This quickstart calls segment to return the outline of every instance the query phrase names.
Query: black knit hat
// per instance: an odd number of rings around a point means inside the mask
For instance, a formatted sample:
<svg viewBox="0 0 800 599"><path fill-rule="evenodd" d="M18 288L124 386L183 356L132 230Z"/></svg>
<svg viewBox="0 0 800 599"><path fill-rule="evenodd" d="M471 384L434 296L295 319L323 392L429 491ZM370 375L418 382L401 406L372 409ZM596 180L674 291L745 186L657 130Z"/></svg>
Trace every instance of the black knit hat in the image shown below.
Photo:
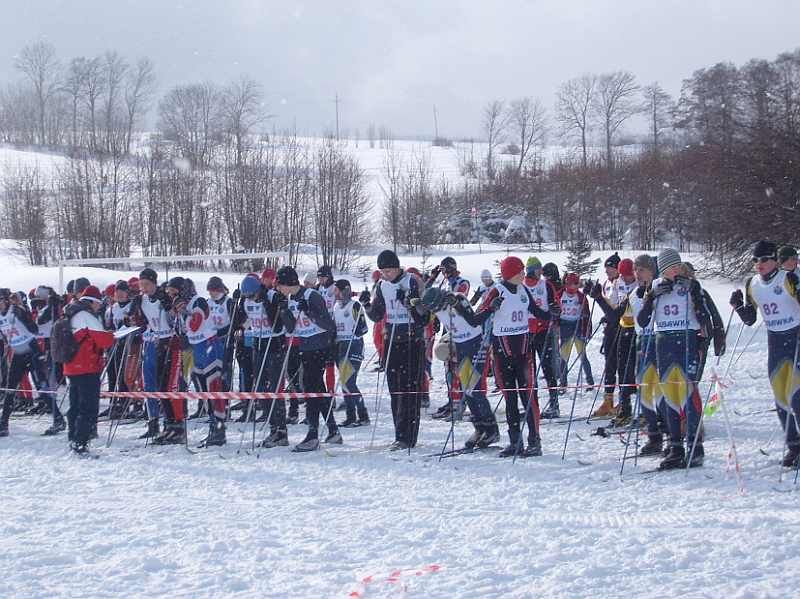
<svg viewBox="0 0 800 599"><path fill-rule="evenodd" d="M768 258L777 259L777 247L775 243L765 240L761 240L756 243L753 248L753 258Z"/></svg>
<svg viewBox="0 0 800 599"><path fill-rule="evenodd" d="M785 245L778 248L777 253L777 257L780 264L791 258L799 256L797 250L793 246Z"/></svg>
<svg viewBox="0 0 800 599"><path fill-rule="evenodd" d="M120 280L115 283L115 290L118 291L130 292L130 287L128 281L124 280Z"/></svg>
<svg viewBox="0 0 800 599"><path fill-rule="evenodd" d="M617 268L621 260L621 259L617 251L614 254L607 258L604 264L605 267Z"/></svg>
<svg viewBox="0 0 800 599"><path fill-rule="evenodd" d="M158 276L156 272L152 269L148 267L144 269L140 272L139 277L140 281L144 279L153 282L154 284L157 283Z"/></svg>
<svg viewBox="0 0 800 599"><path fill-rule="evenodd" d="M296 270L290 266L283 266L276 272L276 283L281 285L290 286L294 286L299 285L299 279Z"/></svg>
<svg viewBox="0 0 800 599"><path fill-rule="evenodd" d="M328 265L323 265L321 266L320 266L317 272L317 277L325 277L332 278L332 271L330 266Z"/></svg>
<svg viewBox="0 0 800 599"><path fill-rule="evenodd" d="M80 277L75 280L74 285L74 293L78 294L82 293L85 289L89 287L91 284L88 278L84 277Z"/></svg>
<svg viewBox="0 0 800 599"><path fill-rule="evenodd" d="M208 282L206 289L209 291L217 290L220 291L227 291L227 287L224 284L221 278L217 276L211 276Z"/></svg>
<svg viewBox="0 0 800 599"><path fill-rule="evenodd" d="M444 272L451 272L457 270L457 265L456 260L452 257L448 256L443 259L440 264L441 268Z"/></svg>
<svg viewBox="0 0 800 599"><path fill-rule="evenodd" d="M351 287L350 282L346 279L340 279L335 282L335 286L341 291L343 295L349 296L351 292Z"/></svg>
<svg viewBox="0 0 800 599"><path fill-rule="evenodd" d="M377 258L377 265L379 269L390 268L400 268L399 258L394 251L388 249L382 251Z"/></svg>
<svg viewBox="0 0 800 599"><path fill-rule="evenodd" d="M183 291L186 281L183 277L177 276L170 279L167 284L167 287L173 288L179 291Z"/></svg>

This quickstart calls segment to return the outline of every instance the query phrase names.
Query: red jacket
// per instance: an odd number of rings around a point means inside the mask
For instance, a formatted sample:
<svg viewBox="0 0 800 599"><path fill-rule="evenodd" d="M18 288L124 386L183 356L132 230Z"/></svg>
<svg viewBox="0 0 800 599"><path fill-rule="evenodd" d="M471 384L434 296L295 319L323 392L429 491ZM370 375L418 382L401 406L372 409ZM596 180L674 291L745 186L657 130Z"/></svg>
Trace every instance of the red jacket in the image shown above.
<svg viewBox="0 0 800 599"><path fill-rule="evenodd" d="M114 342L113 332L101 330L95 330L95 327L81 326L91 322L87 319L97 318L84 312L79 312L72 315L71 322L74 330L73 335L79 346L78 351L71 361L63 365L63 373L68 376L101 373L104 366L104 351L112 346ZM99 321L97 329L101 329Z"/></svg>

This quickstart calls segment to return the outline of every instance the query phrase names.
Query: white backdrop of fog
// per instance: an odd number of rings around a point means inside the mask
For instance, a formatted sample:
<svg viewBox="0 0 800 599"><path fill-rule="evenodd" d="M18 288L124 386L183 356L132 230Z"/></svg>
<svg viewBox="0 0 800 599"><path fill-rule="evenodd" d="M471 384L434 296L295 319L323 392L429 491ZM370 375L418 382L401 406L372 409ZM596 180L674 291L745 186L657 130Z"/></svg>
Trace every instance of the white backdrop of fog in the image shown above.
<svg viewBox="0 0 800 599"><path fill-rule="evenodd" d="M657 81L677 97L682 80L695 70L721 61L744 62L752 58L769 58L800 45L800 2L793 0L591 0L563 2L555 0L456 1L452 0L305 1L213 0L5 0L0 7L4 35L0 36L0 81L16 78L12 59L24 44L43 38L54 44L61 60L115 49L130 58L146 55L155 61L161 91L174 84L208 79L223 82L246 73L263 83L273 125L311 132L332 131L334 120L334 92L340 95L342 128L364 132L369 122L388 125L397 135L432 134L432 104L438 105L442 133L453 137L477 135L482 105L492 99L536 95L551 107L558 84L582 73L624 69L632 71L642 84Z"/></svg>

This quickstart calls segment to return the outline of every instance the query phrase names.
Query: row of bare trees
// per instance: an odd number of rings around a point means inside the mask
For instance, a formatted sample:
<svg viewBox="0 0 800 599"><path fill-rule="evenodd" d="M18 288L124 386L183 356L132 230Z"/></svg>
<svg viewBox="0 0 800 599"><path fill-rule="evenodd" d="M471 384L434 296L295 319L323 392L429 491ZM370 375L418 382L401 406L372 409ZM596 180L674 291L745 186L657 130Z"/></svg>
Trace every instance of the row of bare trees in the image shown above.
<svg viewBox="0 0 800 599"><path fill-rule="evenodd" d="M58 167L22 166L4 171L0 191L0 214L4 217L0 235L21 241L33 265L64 258L129 255L133 248L149 255L183 255L207 253L288 251L293 261L300 250L313 245L319 261L344 269L355 260L367 234L370 210L363 171L341 145L330 139L311 146L291 136L279 137L240 153L235 145L226 146L220 163L203 169L191 168L165 150L168 144L156 144L133 160L83 156L67 158Z"/></svg>

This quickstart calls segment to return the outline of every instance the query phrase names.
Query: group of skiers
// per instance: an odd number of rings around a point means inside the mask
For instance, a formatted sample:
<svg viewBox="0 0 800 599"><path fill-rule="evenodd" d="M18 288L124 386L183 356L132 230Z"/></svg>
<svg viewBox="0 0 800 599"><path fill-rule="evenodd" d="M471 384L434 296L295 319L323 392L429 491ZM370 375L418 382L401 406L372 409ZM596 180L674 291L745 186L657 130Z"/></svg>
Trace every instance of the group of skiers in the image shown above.
<svg viewBox="0 0 800 599"><path fill-rule="evenodd" d="M152 268L100 290L83 277L70 283L64 296L43 285L26 294L0 288L0 331L6 359L2 361L3 395L0 436L8 435L9 416L16 409L53 414L48 436L67 429L72 449L83 453L96 433L101 380L105 372L110 392L234 391L234 359L238 366L239 391L304 393L306 436L292 451L312 451L320 448L320 419L327 430L324 443L343 443L340 429L368 425L370 418L357 382L370 319L384 384L388 387L395 434L390 450L409 450L417 444L422 407L428 405L433 355L445 361L448 398L432 417L459 420L468 406L473 430L464 447L469 451L497 446L501 432L488 398L487 378L492 377L504 400L509 442L498 455L525 457L542 455L540 420L560 417L559 397L589 390L603 398L591 417L611 419L610 426L645 426L648 437L639 454L663 456L659 469L702 466L704 455L699 386L709 351L720 357L726 351L726 327L712 299L695 277L693 267L672 248L625 259L616 253L604 260L605 281L583 280L573 271L562 277L555 264L509 256L499 262L499 277L484 269L480 285L470 296L470 283L460 275L455 259L448 257L428 273L404 267L391 249L379 253L372 288L355 295L346 279L335 280L328 265L301 281L291 266L246 275L232 294L218 276L211 276L202 295L190 278L173 277L161 284ZM759 310L768 329L770 378L787 446L784 466L796 466L800 458L800 434L795 416L800 404L796 383L800 329L799 283L796 250L764 241L754 245L755 275L729 301L746 325L753 325ZM124 395L113 399L103 417L147 421L142 437L154 444L186 444L186 419L208 417L208 433L201 446L226 444L226 421L239 409L241 422L262 421L270 429L260 446L270 448L289 445L288 425L298 423L300 401L278 398L235 403L222 399L201 401L191 416L185 398L136 400ZM596 386L585 348L602 326L603 382ZM69 381L70 408L64 420L55 394L64 375ZM29 372L40 401L31 406L31 390L23 390ZM537 379L546 381L547 404L539 406ZM340 424L334 417L336 396L346 416ZM576 384L568 386L568 373L578 363ZM597 328L593 326L594 310L603 312Z"/></svg>

